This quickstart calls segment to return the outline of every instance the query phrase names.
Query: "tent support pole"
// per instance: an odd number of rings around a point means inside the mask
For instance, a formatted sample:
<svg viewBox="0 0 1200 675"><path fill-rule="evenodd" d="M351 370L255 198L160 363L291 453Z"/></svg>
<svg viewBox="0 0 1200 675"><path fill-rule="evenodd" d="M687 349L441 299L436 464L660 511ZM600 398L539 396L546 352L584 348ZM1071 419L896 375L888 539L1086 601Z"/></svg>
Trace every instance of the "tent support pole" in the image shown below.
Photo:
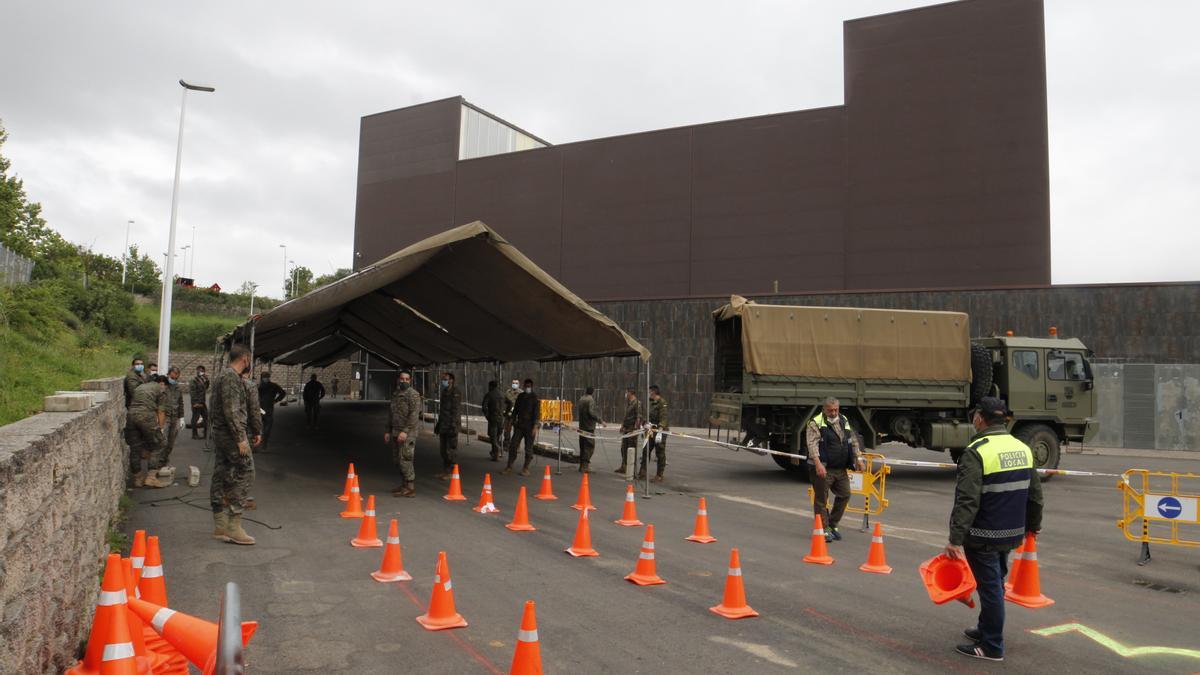
<svg viewBox="0 0 1200 675"><path fill-rule="evenodd" d="M642 469L643 473L643 498L648 499L650 498L649 456L650 452L649 437L648 435L644 444ZM649 390L651 380L650 373L650 357L646 358L646 420L648 423L649 403L650 405Z"/></svg>
<svg viewBox="0 0 1200 675"><path fill-rule="evenodd" d="M560 392L558 406L557 450L557 460L556 475L561 475L562 451L563 408L565 404L565 395L564 391L565 385L565 361L560 361Z"/></svg>

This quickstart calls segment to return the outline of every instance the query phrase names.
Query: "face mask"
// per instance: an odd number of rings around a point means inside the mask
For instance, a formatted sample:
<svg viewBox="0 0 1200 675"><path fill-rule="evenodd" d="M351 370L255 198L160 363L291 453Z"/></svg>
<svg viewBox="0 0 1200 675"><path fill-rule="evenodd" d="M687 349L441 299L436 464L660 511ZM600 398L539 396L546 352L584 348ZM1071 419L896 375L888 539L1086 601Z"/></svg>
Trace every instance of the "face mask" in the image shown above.
<svg viewBox="0 0 1200 675"><path fill-rule="evenodd" d="M446 389L449 385L449 381L445 379L441 380L441 387Z"/></svg>
<svg viewBox="0 0 1200 675"><path fill-rule="evenodd" d="M133 366L133 370L138 373L142 373L144 370L144 365L142 364L137 364Z"/></svg>
<svg viewBox="0 0 1200 675"><path fill-rule="evenodd" d="M532 388L530 387L526 387L523 391L527 394L531 394L532 392Z"/></svg>
<svg viewBox="0 0 1200 675"><path fill-rule="evenodd" d="M410 384L411 383L405 382L400 382L399 381L398 386L401 391L405 391L409 388Z"/></svg>
<svg viewBox="0 0 1200 675"><path fill-rule="evenodd" d="M177 380L173 378L168 378L167 382L171 385L175 385L177 384Z"/></svg>
<svg viewBox="0 0 1200 675"><path fill-rule="evenodd" d="M511 387L513 391L514 390L518 390L519 388L519 384L517 383L512 383Z"/></svg>
<svg viewBox="0 0 1200 675"><path fill-rule="evenodd" d="M262 376L260 380L264 383L269 383L271 379L267 376Z"/></svg>
<svg viewBox="0 0 1200 675"><path fill-rule="evenodd" d="M245 374L249 373L250 369L250 365L246 365L240 370L240 374Z"/></svg>
<svg viewBox="0 0 1200 675"><path fill-rule="evenodd" d="M152 376L156 376L158 374L157 370L151 370L149 374Z"/></svg>

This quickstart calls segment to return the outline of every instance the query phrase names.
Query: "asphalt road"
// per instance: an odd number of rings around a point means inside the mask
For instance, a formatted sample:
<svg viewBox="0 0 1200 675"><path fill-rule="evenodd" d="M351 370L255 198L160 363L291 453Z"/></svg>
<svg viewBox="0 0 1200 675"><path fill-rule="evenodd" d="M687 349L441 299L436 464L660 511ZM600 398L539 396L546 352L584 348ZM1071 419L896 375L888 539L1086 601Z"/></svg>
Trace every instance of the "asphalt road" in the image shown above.
<svg viewBox="0 0 1200 675"><path fill-rule="evenodd" d="M203 467L202 487L135 491L136 506L127 528L144 528L161 537L170 604L177 610L215 620L220 589L228 579L241 584L244 616L262 624L247 653L254 672L507 673L525 599L536 600L544 669L550 673L647 673L940 672L1200 672L1200 652L1128 654L1127 650L1148 646L1200 651L1200 573L1196 549L1157 546L1149 566L1136 566L1138 549L1115 526L1122 504L1113 478L1057 478L1047 483L1045 530L1039 540L1042 588L1057 604L1037 611L1008 604L1007 662L993 665L953 653L975 614L957 602L937 607L928 600L915 569L943 546L953 488L952 471L897 467L887 481L890 506L883 516L891 576L861 573L871 537L857 532L857 516L842 522L846 540L829 546L837 562L829 567L804 564L812 523L805 482L796 481L765 458L672 439L667 483L650 499L637 500L639 517L656 526L658 571L668 585L642 588L623 581L637 560L643 529L615 526L623 505L624 482L611 472L619 455L611 441L598 448L592 480L592 537L601 557L576 559L566 555L579 513L572 508L580 477L571 464L555 480L556 502L529 501L535 533L507 531L520 484L537 493L544 458L531 477L500 476L483 443L461 437L459 455L467 502L444 502L445 484L431 477L441 466L433 436L422 436L417 450L418 498L394 499L389 490L399 482L381 439L385 409L382 404L335 402L325 404L321 430L306 431L301 409L279 408L273 444L257 457L256 509L248 526L259 545L244 548L211 540L207 502L211 455L184 433L171 463ZM381 537L391 516L399 519L405 567L416 578L408 583L380 584L368 577L380 564L381 550L351 548L359 521L340 519L340 494L348 461L355 461L365 494L376 494ZM426 632L414 619L428 602L437 552L448 552L457 607L471 625L454 631ZM721 600L730 548L739 547L749 604L762 616L731 622L707 611ZM1186 471L1196 464L1179 460L1068 455L1061 467L1115 473L1131 467ZM699 496L706 496L715 544L687 543ZM486 471L491 471L500 515L482 516L471 511ZM937 461L939 454L888 447L891 456ZM1088 628L1044 637L1030 630L1076 623Z"/></svg>

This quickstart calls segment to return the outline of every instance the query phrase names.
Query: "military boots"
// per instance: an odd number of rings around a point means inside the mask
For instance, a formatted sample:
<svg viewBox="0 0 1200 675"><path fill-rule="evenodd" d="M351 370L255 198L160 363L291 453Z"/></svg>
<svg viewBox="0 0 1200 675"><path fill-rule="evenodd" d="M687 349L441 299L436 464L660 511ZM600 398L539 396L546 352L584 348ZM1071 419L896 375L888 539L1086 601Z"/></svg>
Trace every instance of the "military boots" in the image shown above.
<svg viewBox="0 0 1200 675"><path fill-rule="evenodd" d="M212 536L214 540L225 541L226 539L226 532L228 525L228 516L224 511L213 513L214 523L214 530Z"/></svg>
<svg viewBox="0 0 1200 675"><path fill-rule="evenodd" d="M242 520L243 516L240 514L232 514L228 516L228 523L226 529L226 541L240 545L254 545L257 541L251 536L245 532L242 526Z"/></svg>

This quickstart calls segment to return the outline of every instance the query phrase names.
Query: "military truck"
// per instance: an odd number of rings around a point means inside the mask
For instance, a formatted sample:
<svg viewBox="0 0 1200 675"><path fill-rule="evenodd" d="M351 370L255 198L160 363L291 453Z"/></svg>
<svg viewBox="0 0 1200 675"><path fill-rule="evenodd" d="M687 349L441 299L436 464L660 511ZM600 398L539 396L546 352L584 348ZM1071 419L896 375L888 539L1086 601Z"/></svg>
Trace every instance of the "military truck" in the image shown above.
<svg viewBox="0 0 1200 675"><path fill-rule="evenodd" d="M835 396L868 450L890 441L960 455L974 432L968 412L981 397L991 395L1006 401L1013 414L1009 430L1031 447L1038 468L1056 468L1064 445L1089 442L1096 434L1094 383L1089 349L1078 339L997 336L970 338L968 317L965 313L774 305L758 304L736 296L713 314L715 325L714 393L710 413L712 426L742 430L743 444L804 454L804 425L820 411L823 399ZM771 455L782 468L799 473L801 466L789 458Z"/></svg>

